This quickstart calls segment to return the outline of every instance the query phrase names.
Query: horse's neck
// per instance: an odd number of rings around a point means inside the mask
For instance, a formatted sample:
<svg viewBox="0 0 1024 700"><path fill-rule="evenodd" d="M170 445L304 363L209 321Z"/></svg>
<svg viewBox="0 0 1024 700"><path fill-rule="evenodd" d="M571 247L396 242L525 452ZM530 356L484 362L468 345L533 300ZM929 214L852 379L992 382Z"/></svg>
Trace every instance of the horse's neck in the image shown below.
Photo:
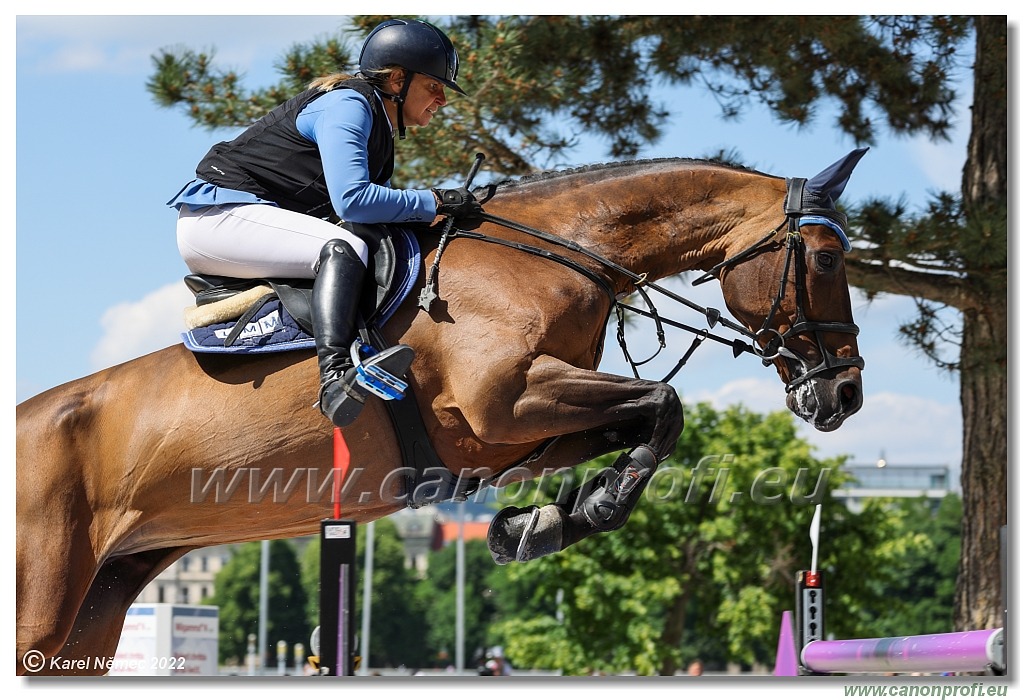
<svg viewBox="0 0 1024 700"><path fill-rule="evenodd" d="M649 279L659 279L690 270L706 270L759 239L782 219L781 203L785 190L784 180L752 172L707 165L689 167L639 169L636 175L598 179L585 183L567 181L550 188L548 204L557 199L565 202L558 209L566 214L559 222L546 221L548 227L555 226L558 233L638 274L646 273Z"/></svg>

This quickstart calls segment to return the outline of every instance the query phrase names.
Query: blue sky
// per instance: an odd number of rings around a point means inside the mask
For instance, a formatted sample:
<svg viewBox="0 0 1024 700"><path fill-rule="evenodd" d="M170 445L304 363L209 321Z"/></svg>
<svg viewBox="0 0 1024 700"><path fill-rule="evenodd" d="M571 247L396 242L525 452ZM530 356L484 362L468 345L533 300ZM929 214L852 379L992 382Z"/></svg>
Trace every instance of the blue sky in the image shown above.
<svg viewBox="0 0 1024 700"><path fill-rule="evenodd" d="M187 16L22 16L16 21L16 212L17 307L15 389L18 402L46 389L179 341L183 309L191 297L180 280L187 272L175 247L175 215L164 203L193 175L195 165L213 143L236 132L194 129L180 112L157 107L145 88L153 54L163 47L216 48L219 64L242 71L250 88L276 81L273 63L290 44L322 37L344 24L340 16L191 17ZM822 456L850 454L856 462L875 462L883 453L891 464L946 464L957 473L962 439L957 379L942 373L896 338L898 325L914 316L911 301L884 295L869 304L855 291L855 320L861 325L860 349L866 360L864 409L841 429L828 435L800 429ZM643 157L701 157L721 148L737 150L746 164L776 175L810 177L857 145L833 129L826 108L811 127L801 130L774 122L762 107L753 104L739 121L722 122L714 103L696 91L666 90L660 96L671 106L673 117L660 143L644 151ZM958 190L969 125L969 89L956 105L956 130L950 143L883 136L858 166L843 198L848 204L875 195L904 198L917 208L936 190ZM727 350L707 342L673 382L685 401L709 400L720 406L741 402L758 411L784 409L784 390L774 373L748 357L733 359ZM684 351L690 339L681 333L643 376L660 379ZM564 166L609 160L602 144L586 139ZM642 358L651 333L643 323L630 332L633 356ZM611 335L602 369L628 375ZM712 284L686 292L699 303L721 306ZM701 320L659 301L659 310L694 325Z"/></svg>

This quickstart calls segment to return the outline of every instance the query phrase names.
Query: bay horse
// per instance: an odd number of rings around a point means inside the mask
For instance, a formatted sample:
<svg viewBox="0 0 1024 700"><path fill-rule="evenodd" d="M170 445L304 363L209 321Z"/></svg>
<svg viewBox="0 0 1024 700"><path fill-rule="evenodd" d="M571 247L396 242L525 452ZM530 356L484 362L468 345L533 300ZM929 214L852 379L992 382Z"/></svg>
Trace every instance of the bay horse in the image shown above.
<svg viewBox="0 0 1024 700"><path fill-rule="evenodd" d="M494 518L488 543L498 564L551 554L591 534L621 527L656 464L670 454L683 428L682 405L669 383L597 372L609 315L626 295L662 290L655 281L692 270L719 280L732 320L720 322L743 333L764 365L773 365L786 388L789 409L821 431L835 430L862 405L861 368L844 265L845 218L834 205L863 150L855 151L812 179L776 177L748 169L686 158L606 164L532 176L490 188L487 221L477 232L426 233L419 284L438 296L423 309L410 295L381 331L389 342L410 344L417 352L408 380L433 450L452 473L475 470L523 481L623 449L615 468L576 493L577 502L503 511ZM285 485L316 471L330 474L333 426L313 407L318 393L317 361L313 350L236 357L197 354L178 344L48 390L17 405L17 673L102 673L98 670L59 670L38 660L113 657L128 607L154 576L191 550L205 546L312 535L330 514L331 496L299 487L268 495L240 488L227 498L196 492L196 475L277 474ZM342 512L357 523L379 519L407 506L406 481L391 476L403 461L385 403L371 396L358 421L343 430L354 475L340 495ZM710 326L718 315L704 309Z"/></svg>

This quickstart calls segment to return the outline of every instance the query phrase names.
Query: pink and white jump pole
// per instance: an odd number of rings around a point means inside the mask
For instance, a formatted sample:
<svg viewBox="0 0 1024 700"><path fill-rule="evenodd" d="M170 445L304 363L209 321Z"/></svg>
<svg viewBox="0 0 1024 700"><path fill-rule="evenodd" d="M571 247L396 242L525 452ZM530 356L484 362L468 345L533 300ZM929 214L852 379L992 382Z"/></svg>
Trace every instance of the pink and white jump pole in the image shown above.
<svg viewBox="0 0 1024 700"><path fill-rule="evenodd" d="M929 673L986 672L1002 675L1006 670L1006 655L1003 628L961 632L897 637L842 640L829 640L825 638L824 593L824 577L817 567L821 504L818 504L811 525L812 561L811 570L798 572L796 587L797 599L795 628L788 611L784 613L774 675L781 676L846 673Z"/></svg>
<svg viewBox="0 0 1024 700"><path fill-rule="evenodd" d="M909 672L982 672L990 669L1001 670L1005 668L1004 631L999 628L984 630L914 636L845 640L821 640L809 642L803 649L800 657L802 666L815 673Z"/></svg>

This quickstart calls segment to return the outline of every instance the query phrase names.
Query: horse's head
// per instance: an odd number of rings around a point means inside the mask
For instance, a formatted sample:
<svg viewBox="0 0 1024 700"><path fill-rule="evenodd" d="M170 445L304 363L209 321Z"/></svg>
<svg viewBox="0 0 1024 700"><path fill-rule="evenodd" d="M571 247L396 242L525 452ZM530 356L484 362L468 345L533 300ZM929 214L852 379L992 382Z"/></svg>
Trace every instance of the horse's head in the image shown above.
<svg viewBox="0 0 1024 700"><path fill-rule="evenodd" d="M784 203L785 223L758 241L729 256L717 269L724 297L731 312L752 332L765 364L774 364L787 389L787 407L820 431L833 431L862 406L861 371L864 363L858 352L856 337L859 329L854 323L843 255L851 249L845 233L846 217L834 207L854 168L867 149L857 149L812 179L787 179L787 195Z"/></svg>

